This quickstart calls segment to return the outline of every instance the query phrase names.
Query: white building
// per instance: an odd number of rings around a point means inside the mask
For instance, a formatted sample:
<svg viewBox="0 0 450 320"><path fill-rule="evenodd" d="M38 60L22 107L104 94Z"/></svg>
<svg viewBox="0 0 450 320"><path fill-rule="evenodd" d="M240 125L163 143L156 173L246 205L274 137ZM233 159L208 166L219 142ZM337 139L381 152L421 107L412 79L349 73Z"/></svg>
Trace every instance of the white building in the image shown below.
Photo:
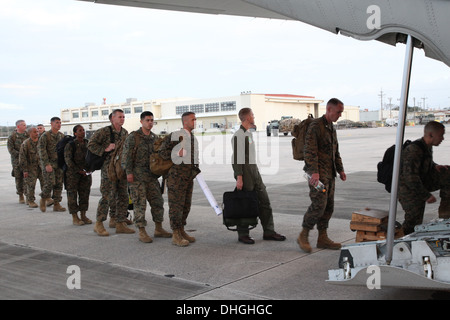
<svg viewBox="0 0 450 320"><path fill-rule="evenodd" d="M98 105L90 103L78 108L62 109L61 114L62 126L61 131L66 134L72 134L72 128L77 124L82 124L87 131L94 131L109 124L109 114L115 109L122 109L125 114L125 120L124 127L130 132L140 128L140 114L144 111L151 111L154 115L155 123L152 131L158 134L162 132L172 132L182 127L181 116L186 111L196 112L197 121L197 131L207 131L213 129L228 129L239 123L238 113L241 108L251 107L255 115L255 120L258 130L265 130L267 124L270 120L279 119L283 116L289 116L302 119L306 118L311 112L316 118L325 113L325 106L319 106L323 101L314 97L289 94L255 94L248 92L244 92L239 95L215 98L196 99L192 98L157 99L140 101L130 98L123 103L104 104ZM348 119L359 122L359 108L345 106L345 110L341 119Z"/></svg>

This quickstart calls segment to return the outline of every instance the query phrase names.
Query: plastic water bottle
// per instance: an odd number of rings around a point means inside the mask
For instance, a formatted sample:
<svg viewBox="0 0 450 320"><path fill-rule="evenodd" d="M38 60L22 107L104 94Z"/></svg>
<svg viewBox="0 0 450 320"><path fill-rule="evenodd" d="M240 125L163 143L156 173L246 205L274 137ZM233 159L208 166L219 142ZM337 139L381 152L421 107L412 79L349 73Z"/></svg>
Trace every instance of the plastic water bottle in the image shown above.
<svg viewBox="0 0 450 320"><path fill-rule="evenodd" d="M324 185L320 180L317 185L316 187L315 185L315 189L320 192L326 192L326 190ZM305 179L309 182L311 178L311 176L307 173L304 174Z"/></svg>

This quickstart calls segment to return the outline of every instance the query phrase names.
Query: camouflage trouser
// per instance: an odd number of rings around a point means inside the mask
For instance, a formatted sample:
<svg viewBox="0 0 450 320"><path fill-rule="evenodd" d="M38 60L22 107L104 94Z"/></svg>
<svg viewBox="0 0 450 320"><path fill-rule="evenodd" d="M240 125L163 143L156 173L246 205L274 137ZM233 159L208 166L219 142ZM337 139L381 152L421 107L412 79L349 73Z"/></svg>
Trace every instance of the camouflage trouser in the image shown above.
<svg viewBox="0 0 450 320"><path fill-rule="evenodd" d="M30 202L35 201L35 188L37 180L38 178L40 182L41 189L43 189L43 177L42 172L40 167L37 167L37 170L31 171L28 172L28 177L24 179L25 185L25 193L27 202Z"/></svg>
<svg viewBox="0 0 450 320"><path fill-rule="evenodd" d="M159 181L156 179L151 179L147 181L136 181L128 184L130 191L131 198L133 203L134 218L134 222L137 227L144 227L148 224L145 218L146 204L147 200L150 204L152 217L154 222L163 222L164 205L164 201L161 192Z"/></svg>
<svg viewBox="0 0 450 320"><path fill-rule="evenodd" d="M115 201L113 201L109 203L109 213L110 217L113 216L115 216L116 210L116 205Z"/></svg>
<svg viewBox="0 0 450 320"><path fill-rule="evenodd" d="M47 172L44 167L42 171L44 183L43 184L43 189L40 195L42 199L43 198L52 198L56 202L61 202L62 198L63 180L63 170L58 167L53 167L53 172ZM53 195L51 194L53 190Z"/></svg>
<svg viewBox="0 0 450 320"><path fill-rule="evenodd" d="M24 181L23 172L20 166L18 164L13 166L13 175L15 179L16 191L16 192L18 195L22 194L26 191L24 187Z"/></svg>
<svg viewBox="0 0 450 320"><path fill-rule="evenodd" d="M422 224L426 203L427 202L415 199L409 198L411 199L405 199L399 200L405 213L403 225L403 231L405 235L409 234L413 232L416 225Z"/></svg>
<svg viewBox="0 0 450 320"><path fill-rule="evenodd" d="M426 199L420 199L417 195L402 188L399 188L399 201L405 213L403 225L403 231L405 235L413 232L416 225L422 224L426 205ZM440 198L448 200L450 199L450 169L444 169L440 172L433 170L424 184L426 189L430 192L440 190Z"/></svg>
<svg viewBox="0 0 450 320"><path fill-rule="evenodd" d="M76 172L66 171L66 185L68 206L69 210L69 214L75 214L79 211L81 212L85 212L88 210L89 202L89 198L92 181L92 176L84 176Z"/></svg>
<svg viewBox="0 0 450 320"><path fill-rule="evenodd" d="M176 171L172 171L173 169L170 170L167 180L168 197L169 211L170 225L172 230L178 229L186 225L186 221L191 208L191 204L193 188L193 180L192 176L180 175L176 174Z"/></svg>
<svg viewBox="0 0 450 320"><path fill-rule="evenodd" d="M333 213L334 209L335 180L333 179L328 182L324 182L326 192L321 192L317 191L314 187L310 185L310 191L309 195L311 200L311 204L307 210L304 216L302 226L310 230L316 225L318 230L324 230L328 228L329 221Z"/></svg>
<svg viewBox="0 0 450 320"><path fill-rule="evenodd" d="M124 179L117 181L112 181L108 178L106 169L107 165L103 165L101 172L101 180L100 187L101 197L98 204L96 217L97 221L105 221L108 215L108 211L111 206L110 217L115 218L117 222L122 222L126 220L127 215L128 199L127 181ZM113 210L115 204L115 210Z"/></svg>

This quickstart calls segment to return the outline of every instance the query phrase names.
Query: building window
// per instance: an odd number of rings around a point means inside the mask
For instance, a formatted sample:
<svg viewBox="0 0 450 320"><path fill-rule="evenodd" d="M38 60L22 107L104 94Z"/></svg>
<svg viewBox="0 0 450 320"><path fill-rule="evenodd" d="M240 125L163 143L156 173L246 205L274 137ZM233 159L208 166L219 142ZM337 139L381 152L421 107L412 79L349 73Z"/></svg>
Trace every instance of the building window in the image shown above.
<svg viewBox="0 0 450 320"><path fill-rule="evenodd" d="M188 112L189 110L189 106L176 106L176 114L183 114L184 112Z"/></svg>
<svg viewBox="0 0 450 320"><path fill-rule="evenodd" d="M79 118L79 112L73 112L72 114L72 118Z"/></svg>
<svg viewBox="0 0 450 320"><path fill-rule="evenodd" d="M226 102L222 102L221 105L221 111L232 111L236 110L236 101L228 101Z"/></svg>
<svg viewBox="0 0 450 320"><path fill-rule="evenodd" d="M205 112L219 112L220 110L218 101L217 103L209 103L205 104Z"/></svg>
<svg viewBox="0 0 450 320"><path fill-rule="evenodd" d="M126 114L131 114L131 109L132 108L128 107L123 109L125 115Z"/></svg>
<svg viewBox="0 0 450 320"><path fill-rule="evenodd" d="M196 113L203 113L204 111L204 105L202 104L197 104L195 105L191 105L190 107L190 111Z"/></svg>
<svg viewBox="0 0 450 320"><path fill-rule="evenodd" d="M101 113L102 115L103 116L108 116L109 114L109 110L108 109L104 109L104 111L103 109Z"/></svg>
<svg viewBox="0 0 450 320"><path fill-rule="evenodd" d="M89 116L89 115L88 111L83 111L82 114L82 118L88 118Z"/></svg>
<svg viewBox="0 0 450 320"><path fill-rule="evenodd" d="M134 109L134 113L142 113L143 111L143 110L142 106L135 106Z"/></svg>
<svg viewBox="0 0 450 320"><path fill-rule="evenodd" d="M94 110L96 111L92 111L91 114L92 117L97 117L98 115L98 110Z"/></svg>

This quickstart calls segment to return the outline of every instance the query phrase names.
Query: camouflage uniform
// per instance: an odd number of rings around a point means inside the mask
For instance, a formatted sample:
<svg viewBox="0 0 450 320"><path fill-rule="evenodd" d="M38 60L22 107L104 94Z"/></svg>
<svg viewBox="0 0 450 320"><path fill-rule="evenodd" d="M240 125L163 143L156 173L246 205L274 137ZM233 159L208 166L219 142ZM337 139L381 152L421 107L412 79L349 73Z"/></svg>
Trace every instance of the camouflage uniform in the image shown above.
<svg viewBox="0 0 450 320"><path fill-rule="evenodd" d="M200 171L198 165L199 161L198 142L194 135L188 133L186 130L182 129L168 135L161 144L160 150L160 154L163 159L172 159L174 164L169 171L167 179L169 213L170 223L172 230L183 228L186 224L186 222L191 206L193 187L193 180ZM178 153L182 147L186 152L186 156L180 157Z"/></svg>
<svg viewBox="0 0 450 320"><path fill-rule="evenodd" d="M309 185L311 204L305 213L302 226L307 229L311 230L316 224L318 230L327 230L334 208L335 179L338 173L344 171L342 160L340 156L335 126L331 123L328 123L324 115L322 117L312 121L308 128L305 139L304 156L305 162L304 171L310 174L319 173L320 180L325 186L327 192L318 192L313 186Z"/></svg>
<svg viewBox="0 0 450 320"><path fill-rule="evenodd" d="M92 175L85 176L78 172L88 169L85 160L87 150L88 140L85 138L83 144L75 138L74 140L66 144L64 151L64 157L67 168L65 172L65 176L68 206L70 214L75 214L79 211L85 213L88 209L90 192L92 181Z"/></svg>
<svg viewBox="0 0 450 320"><path fill-rule="evenodd" d="M426 201L432 194L429 192L440 190L441 201L450 199L450 169L444 169L439 172L435 169L436 163L433 162L432 147L427 146L423 138L413 142L403 149L399 181L398 197L403 209L405 212L405 220L403 224L403 230L405 234L413 233L415 225L422 224Z"/></svg>
<svg viewBox="0 0 450 320"><path fill-rule="evenodd" d="M105 221L107 217L109 208L110 207L109 203L114 201L116 210L111 212L111 218L114 218L116 222L126 222L128 199L127 181L124 179L113 182L108 178L107 169L109 165L111 158L110 152L107 152L105 160L101 169L101 179L100 190L102 195L99 201L97 209L97 221ZM112 125L97 130L88 142L88 149L96 155L103 156L107 147L108 147L111 142L111 127L114 137L114 142L116 147L121 143L123 143L128 135L127 129L121 128L121 132L117 132ZM110 206L114 209L114 204Z"/></svg>
<svg viewBox="0 0 450 320"><path fill-rule="evenodd" d="M145 219L146 201L150 203L152 217L154 222L163 222L164 203L159 182L157 176L151 173L150 168L150 155L153 151L153 146L154 142L157 137L154 133L150 132L150 135L145 135L141 129L130 133L125 142L122 155L122 167L125 168L126 174L134 174L134 182L128 184L133 205L134 215L134 222L137 227L144 227L148 224Z"/></svg>
<svg viewBox="0 0 450 320"><path fill-rule="evenodd" d="M242 176L243 182L243 190L249 191L256 190L257 195L259 202L259 218L264 231L264 235L275 234L274 227L273 214L271 205L265 185L263 182L256 163L256 151L252 133L248 131L241 125L240 129L232 136L233 155L232 166L236 180L238 176ZM249 224L239 224L237 227L238 236L249 236Z"/></svg>
<svg viewBox="0 0 450 320"><path fill-rule="evenodd" d="M42 190L43 184L43 178L42 171L40 165L38 151L37 149L38 141L33 141L30 137L22 143L20 150L19 157L19 164L23 172L27 172L28 176L25 180L25 190L26 198L27 202L35 202L35 187L37 179L39 179Z"/></svg>
<svg viewBox="0 0 450 320"><path fill-rule="evenodd" d="M63 170L58 165L58 159L56 149L57 143L64 137L64 133L58 132L55 134L50 130L41 135L38 142L38 151L40 159L40 163L43 175L44 181L43 189L40 195L43 198L51 198L57 203L61 202L62 198L63 180ZM50 164L54 170L51 172L46 172L45 166Z"/></svg>
<svg viewBox="0 0 450 320"><path fill-rule="evenodd" d="M15 129L12 134L8 138L7 143L7 147L10 154L11 154L12 174L15 178L16 190L17 195L21 195L25 192L24 186L24 182L23 171L19 164L19 156L20 148L22 144L29 136L27 132L22 133L18 133Z"/></svg>

